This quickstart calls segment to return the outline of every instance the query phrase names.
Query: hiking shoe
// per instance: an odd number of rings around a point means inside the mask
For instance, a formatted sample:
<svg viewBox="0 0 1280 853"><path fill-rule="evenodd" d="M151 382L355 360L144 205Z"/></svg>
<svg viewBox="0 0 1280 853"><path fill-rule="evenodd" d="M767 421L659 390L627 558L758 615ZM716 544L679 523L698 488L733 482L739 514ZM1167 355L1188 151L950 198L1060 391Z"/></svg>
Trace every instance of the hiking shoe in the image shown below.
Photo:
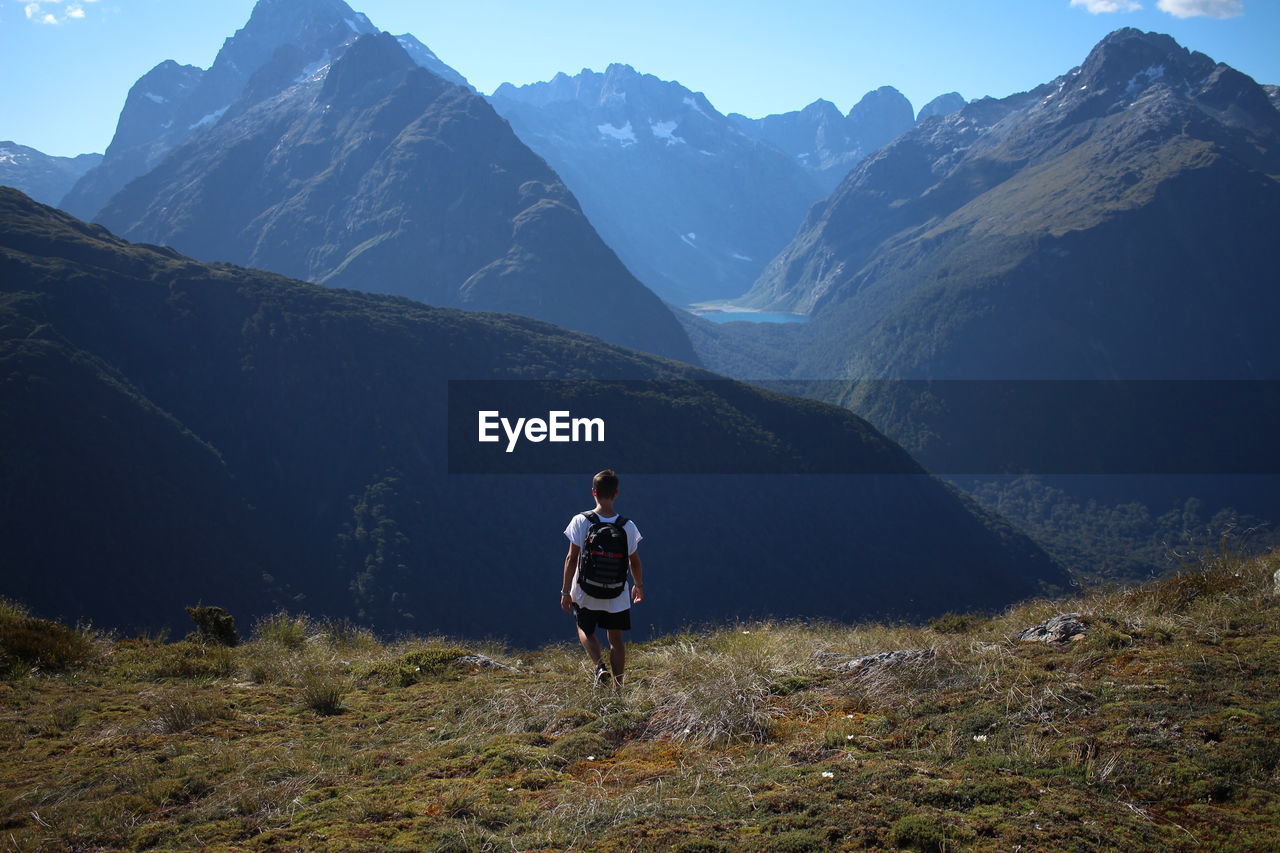
<svg viewBox="0 0 1280 853"><path fill-rule="evenodd" d="M606 683L606 681L611 679L611 672L602 664L598 664L595 670L593 678L593 687L599 687Z"/></svg>

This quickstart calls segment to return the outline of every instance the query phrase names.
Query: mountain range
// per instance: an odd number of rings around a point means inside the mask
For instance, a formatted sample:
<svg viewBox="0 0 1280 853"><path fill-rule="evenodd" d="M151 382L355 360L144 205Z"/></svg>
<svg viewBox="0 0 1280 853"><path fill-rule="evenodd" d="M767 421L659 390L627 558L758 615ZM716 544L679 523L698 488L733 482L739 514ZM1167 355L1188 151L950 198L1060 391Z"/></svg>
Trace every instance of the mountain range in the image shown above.
<svg viewBox="0 0 1280 853"><path fill-rule="evenodd" d="M779 461L796 475L628 476L623 484L627 511L641 521L655 622L670 626L760 612L777 615L926 614L957 607L995 607L1067 578L1035 545L923 472L904 452L846 411L729 382L693 391L714 375L529 319L432 307L402 298L321 287L223 264L204 265L166 248L132 244L8 189L0 189L0 395L1 546L8 573L5 592L48 612L124 625L152 625L180 619L181 607L202 599L250 616L281 606L360 618L382 628L501 634L525 643L545 640L564 628L558 608L530 594L558 582L564 521L588 498L589 475L618 453L583 454L573 474L450 474L449 380L580 379L553 402L582 411L607 392L598 379L649 380L642 392L614 397L621 416L652 425L652 436L675 436L688 460ZM834 489L840 493L840 534L819 552L797 547L795 531L818 526L813 500Z"/></svg>
<svg viewBox="0 0 1280 853"><path fill-rule="evenodd" d="M517 86L504 82L489 99L527 145L548 161L580 200L589 219L639 279L665 299L680 305L727 300L745 293L769 261L791 239L810 206L828 194L853 165L915 124L911 102L890 86L866 94L845 116L823 99L799 111L757 119L721 114L703 94L616 63L599 74L587 68L572 77L562 72L549 81ZM921 116L958 108L964 100L954 93L931 102Z"/></svg>
<svg viewBox="0 0 1280 853"><path fill-rule="evenodd" d="M42 203L56 205L80 177L103 161L101 154L82 154L75 157L50 156L30 147L7 141L0 143L0 185L16 188Z"/></svg>
<svg viewBox="0 0 1280 853"><path fill-rule="evenodd" d="M1103 39L1081 66L1027 93L972 103L955 113L922 123L856 167L830 199L815 208L796 238L771 264L744 301L755 306L807 312L813 317L812 337L823 339L795 368L798 376L833 378L1218 379L1280 376L1280 353L1266 324L1280 297L1268 284L1280 262L1280 248L1267 236L1280 215L1280 117L1259 85L1236 70L1181 47L1168 36L1125 29Z"/></svg>
<svg viewBox="0 0 1280 853"><path fill-rule="evenodd" d="M161 104L193 114L221 102L204 124L175 122L186 130L149 136L129 107L150 104L153 85L145 78L135 86L112 148L149 153L146 170L113 194L94 219L132 239L168 245L199 258L251 265L333 286L404 295L434 304L526 314L679 360L696 361L689 340L667 307L635 279L597 235L555 173L517 139L503 120L455 74L423 67L423 57L434 55L411 37L381 34L340 0L261 0L245 28L228 40L209 72L194 76L190 94ZM98 173L103 181L134 161L110 151Z"/></svg>
<svg viewBox="0 0 1280 853"><path fill-rule="evenodd" d="M768 142L789 154L819 182L824 194L830 194L854 165L913 126L917 120L911 102L892 86L885 86L868 92L845 116L828 100L818 99L801 110L754 119L735 113L729 115L730 120L744 133ZM921 118L962 107L965 101L955 92L933 100L920 111Z"/></svg>
<svg viewBox="0 0 1280 853"><path fill-rule="evenodd" d="M601 73L585 69L573 77L560 73L550 81L518 86L502 84L489 101L528 146L546 159L580 200L589 219L639 279L665 299L679 305L740 296L758 276L765 263L785 245L810 206L824 194L815 180L781 151L737 130L702 94L615 63Z"/></svg>

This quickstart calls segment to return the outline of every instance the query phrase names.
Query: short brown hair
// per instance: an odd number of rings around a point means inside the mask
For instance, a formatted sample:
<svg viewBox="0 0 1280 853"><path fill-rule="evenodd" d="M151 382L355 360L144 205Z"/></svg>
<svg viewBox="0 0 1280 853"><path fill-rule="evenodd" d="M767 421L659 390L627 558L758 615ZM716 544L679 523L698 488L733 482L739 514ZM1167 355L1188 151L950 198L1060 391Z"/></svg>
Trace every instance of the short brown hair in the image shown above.
<svg viewBox="0 0 1280 853"><path fill-rule="evenodd" d="M598 497L606 499L611 499L615 497L618 491L618 486L619 480L617 474L611 469L606 469L594 475L593 482L593 491Z"/></svg>

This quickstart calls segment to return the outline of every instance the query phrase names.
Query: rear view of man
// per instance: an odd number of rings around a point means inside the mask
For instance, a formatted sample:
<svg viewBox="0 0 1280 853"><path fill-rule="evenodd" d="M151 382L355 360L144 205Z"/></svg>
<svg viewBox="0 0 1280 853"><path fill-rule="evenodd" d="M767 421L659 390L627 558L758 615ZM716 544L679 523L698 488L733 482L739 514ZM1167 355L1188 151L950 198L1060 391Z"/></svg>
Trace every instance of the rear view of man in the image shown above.
<svg viewBox="0 0 1280 853"><path fill-rule="evenodd" d="M643 572L637 548L642 537L635 523L619 515L613 506L618 494L618 477L613 470L605 470L595 475L592 486L595 508L572 517L564 533L570 544L564 561L560 602L563 612L576 614L578 639L595 665L595 684L602 684L611 671L613 687L621 687L625 666L625 645L622 632L630 629L630 606L644 601ZM606 630L610 649L608 669L603 662L601 645L595 635L597 626ZM629 571L632 583L626 582Z"/></svg>

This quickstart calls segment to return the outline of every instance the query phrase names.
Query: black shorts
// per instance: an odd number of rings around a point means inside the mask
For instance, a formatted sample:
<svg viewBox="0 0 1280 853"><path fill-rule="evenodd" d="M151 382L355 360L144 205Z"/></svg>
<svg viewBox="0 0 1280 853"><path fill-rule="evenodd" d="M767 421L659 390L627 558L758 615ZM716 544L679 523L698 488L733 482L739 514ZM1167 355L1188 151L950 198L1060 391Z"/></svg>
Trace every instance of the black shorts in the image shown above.
<svg viewBox="0 0 1280 853"><path fill-rule="evenodd" d="M604 611L585 609L574 603L572 607L575 614L578 627L588 634L593 633L597 627L607 630L631 630L630 609L615 613Z"/></svg>

